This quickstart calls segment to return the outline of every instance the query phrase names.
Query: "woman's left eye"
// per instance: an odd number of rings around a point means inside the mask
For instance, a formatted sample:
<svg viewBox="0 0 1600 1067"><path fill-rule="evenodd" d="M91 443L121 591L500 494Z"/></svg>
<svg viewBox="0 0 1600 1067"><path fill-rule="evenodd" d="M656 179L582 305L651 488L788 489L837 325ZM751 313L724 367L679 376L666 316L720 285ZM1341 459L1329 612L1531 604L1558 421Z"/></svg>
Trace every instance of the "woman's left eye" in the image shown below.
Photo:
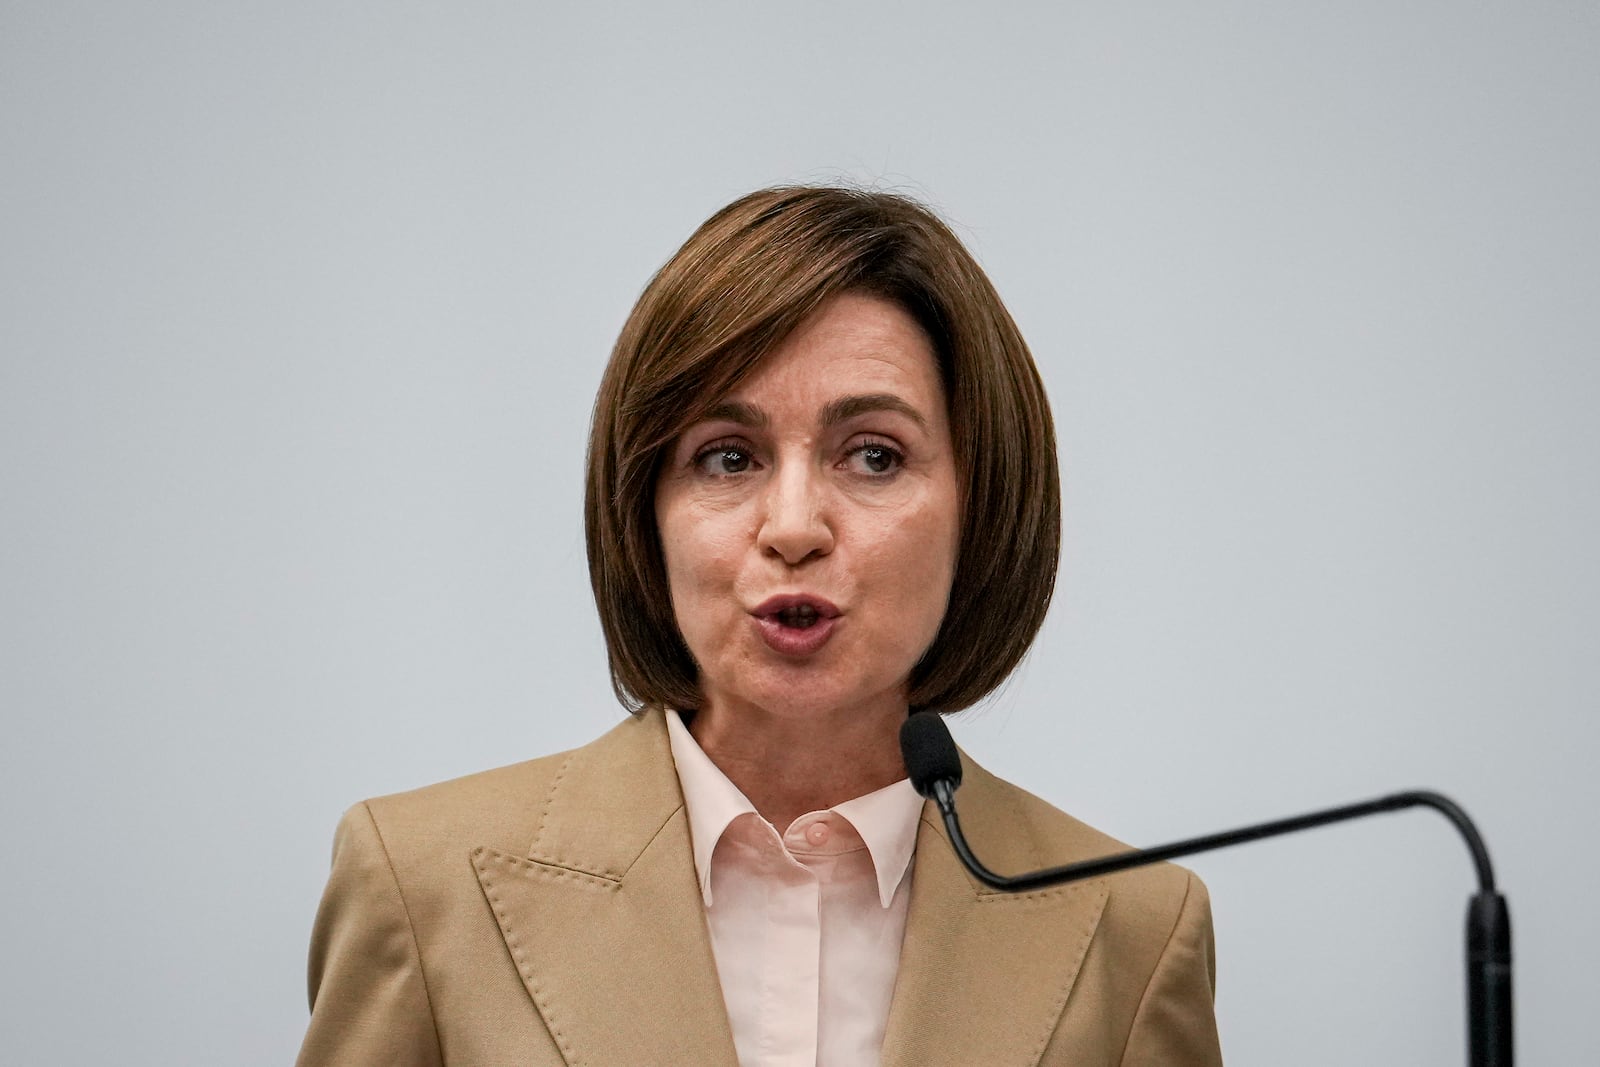
<svg viewBox="0 0 1600 1067"><path fill-rule="evenodd" d="M899 450L885 443L879 442L868 442L859 445L850 451L847 460L851 466L859 472L874 476L881 476L894 473L904 462L904 456Z"/></svg>

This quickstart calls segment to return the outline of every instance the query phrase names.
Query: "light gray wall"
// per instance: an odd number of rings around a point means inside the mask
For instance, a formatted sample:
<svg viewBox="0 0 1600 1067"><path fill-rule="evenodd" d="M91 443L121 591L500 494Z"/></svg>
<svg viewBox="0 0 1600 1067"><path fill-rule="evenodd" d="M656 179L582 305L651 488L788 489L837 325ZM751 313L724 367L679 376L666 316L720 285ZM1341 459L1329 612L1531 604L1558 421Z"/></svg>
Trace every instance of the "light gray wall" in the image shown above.
<svg viewBox="0 0 1600 1067"><path fill-rule="evenodd" d="M291 1060L304 1023L303 955L336 817L350 801L581 743L616 720L584 574L579 507L586 412L614 333L647 276L714 207L762 183L844 176L921 194L948 215L989 269L1032 343L1055 404L1065 465L1066 557L1055 611L1029 664L996 702L956 725L959 739L994 769L1126 839L1145 843L1421 784L1457 795L1485 829L1515 911L1523 1062L1596 1063L1597 919L1595 838L1600 543L1600 300L1600 19L1586 3L751 4L45 4L0 5L0 793L5 807L0 1010L8 1064L276 1064ZM1223 1036L1232 1064L1463 1063L1460 928L1471 868L1443 821L1423 812L1199 860L1217 903Z"/></svg>

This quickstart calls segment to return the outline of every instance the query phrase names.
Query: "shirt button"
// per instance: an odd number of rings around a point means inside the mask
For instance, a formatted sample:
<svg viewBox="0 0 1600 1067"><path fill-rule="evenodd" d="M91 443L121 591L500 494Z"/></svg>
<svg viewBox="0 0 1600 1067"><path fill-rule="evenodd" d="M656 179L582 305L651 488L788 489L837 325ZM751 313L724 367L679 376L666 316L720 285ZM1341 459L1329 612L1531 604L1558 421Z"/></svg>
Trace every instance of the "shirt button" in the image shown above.
<svg viewBox="0 0 1600 1067"><path fill-rule="evenodd" d="M805 837L810 844L817 847L824 845L830 837L830 831L827 825L821 822L816 822L807 827L805 831Z"/></svg>

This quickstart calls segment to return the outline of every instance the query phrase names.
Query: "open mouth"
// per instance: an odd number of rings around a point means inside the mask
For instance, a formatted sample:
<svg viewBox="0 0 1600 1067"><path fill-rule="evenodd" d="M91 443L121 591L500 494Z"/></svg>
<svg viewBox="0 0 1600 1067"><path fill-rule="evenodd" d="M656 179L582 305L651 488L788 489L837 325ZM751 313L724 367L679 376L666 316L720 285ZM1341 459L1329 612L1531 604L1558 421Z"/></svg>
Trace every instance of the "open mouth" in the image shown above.
<svg viewBox="0 0 1600 1067"><path fill-rule="evenodd" d="M813 655L825 646L834 632L842 612L826 599L808 594L782 594L768 598L751 610L760 637L774 651L784 656L801 658Z"/></svg>
<svg viewBox="0 0 1600 1067"><path fill-rule="evenodd" d="M813 605L802 603L786 607L777 612L775 617L780 624L788 628L801 629L808 629L817 623L821 617Z"/></svg>

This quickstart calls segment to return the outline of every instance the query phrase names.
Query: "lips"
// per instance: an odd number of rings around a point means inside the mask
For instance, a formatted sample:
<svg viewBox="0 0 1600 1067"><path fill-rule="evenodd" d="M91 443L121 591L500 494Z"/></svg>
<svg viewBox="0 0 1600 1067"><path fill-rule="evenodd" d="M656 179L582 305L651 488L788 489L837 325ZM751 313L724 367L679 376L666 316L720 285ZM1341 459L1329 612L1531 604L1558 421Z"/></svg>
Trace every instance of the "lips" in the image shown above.
<svg viewBox="0 0 1600 1067"><path fill-rule="evenodd" d="M750 611L757 629L764 642L773 650L783 655L797 657L810 655L821 649L831 636L840 615L838 608L823 598L802 594L791 594L770 597Z"/></svg>

